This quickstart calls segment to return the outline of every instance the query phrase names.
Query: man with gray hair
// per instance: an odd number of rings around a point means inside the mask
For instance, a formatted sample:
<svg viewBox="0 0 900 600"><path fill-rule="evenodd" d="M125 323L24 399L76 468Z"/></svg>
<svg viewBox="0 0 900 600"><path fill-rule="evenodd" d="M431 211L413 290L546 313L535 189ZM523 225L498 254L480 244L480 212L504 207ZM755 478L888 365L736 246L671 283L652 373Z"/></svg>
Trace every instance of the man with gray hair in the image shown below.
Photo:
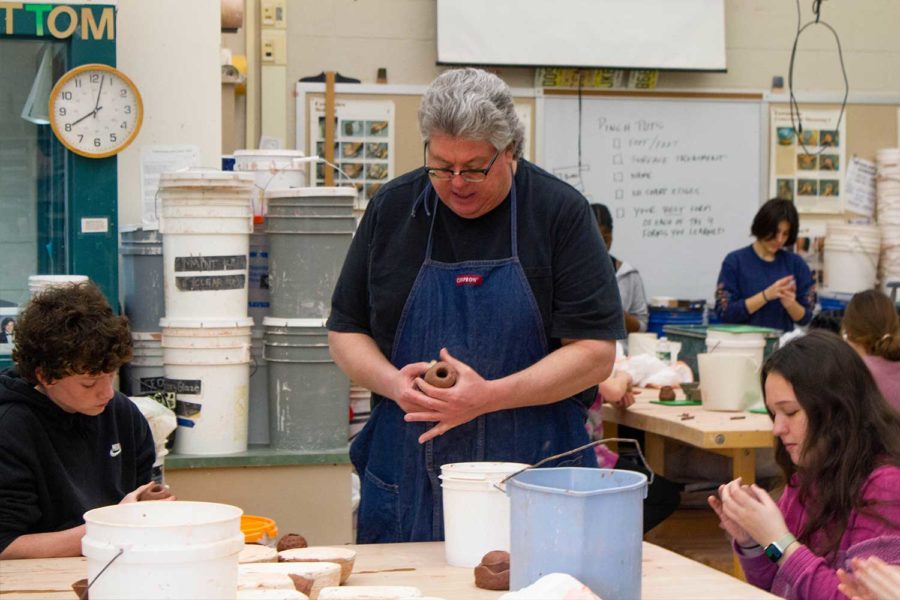
<svg viewBox="0 0 900 600"><path fill-rule="evenodd" d="M507 84L491 73L472 68L443 72L427 89L419 110L419 125L424 143L424 166L387 183L370 202L353 241L334 292L328 325L332 357L351 379L373 391L371 418L351 445L351 459L362 482L357 543L443 540L443 520L440 467L449 463L480 461L533 462L586 444L585 416L598 384L610 374L615 355L614 340L625 336L622 311L612 266L585 198L578 191L522 158L524 137ZM421 378L431 360L440 357L459 373L451 388L432 387ZM557 462L566 465L597 466L592 449Z"/></svg>

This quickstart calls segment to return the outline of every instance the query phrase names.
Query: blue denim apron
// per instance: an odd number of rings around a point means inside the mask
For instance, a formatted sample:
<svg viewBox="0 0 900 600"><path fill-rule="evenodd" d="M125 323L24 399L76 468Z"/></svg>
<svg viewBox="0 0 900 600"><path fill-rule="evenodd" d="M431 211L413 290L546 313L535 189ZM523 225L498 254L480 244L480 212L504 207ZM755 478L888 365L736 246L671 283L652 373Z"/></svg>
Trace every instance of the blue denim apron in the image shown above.
<svg viewBox="0 0 900 600"><path fill-rule="evenodd" d="M579 402L570 398L553 404L507 410L485 414L421 445L417 438L434 423L405 423L403 410L392 400L383 400L374 409L367 424L351 445L351 459L361 479L361 500L358 513L357 543L438 541L444 538L440 468L442 464L475 461L533 462L590 442L585 427L585 411ZM402 311L390 360L397 369L414 362L437 359L442 346L489 381L526 369L548 353L541 315L519 259L517 249L517 207L514 177L511 192L511 258L445 263L431 259L434 223L439 203L435 200L425 258ZM591 449L568 458L560 464L597 466ZM423 193L426 209L432 189L430 184Z"/></svg>

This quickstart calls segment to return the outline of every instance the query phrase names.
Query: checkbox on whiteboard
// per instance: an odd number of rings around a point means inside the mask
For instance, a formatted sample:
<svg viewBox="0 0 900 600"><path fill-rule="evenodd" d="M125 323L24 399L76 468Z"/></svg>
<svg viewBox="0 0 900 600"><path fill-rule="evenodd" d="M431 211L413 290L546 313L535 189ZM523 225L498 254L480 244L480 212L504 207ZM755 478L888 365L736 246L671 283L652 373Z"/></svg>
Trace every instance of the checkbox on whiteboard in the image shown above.
<svg viewBox="0 0 900 600"><path fill-rule="evenodd" d="M616 211L616 217L617 219L624 218L625 216L625 212L624 208L617 208Z"/></svg>
<svg viewBox="0 0 900 600"><path fill-rule="evenodd" d="M614 139L613 140L613 148L617 149L621 148L621 139L617 138L616 138Z"/></svg>
<svg viewBox="0 0 900 600"><path fill-rule="evenodd" d="M623 163L622 154L617 154L613 156L613 164L618 165L624 164Z"/></svg>
<svg viewBox="0 0 900 600"><path fill-rule="evenodd" d="M615 191L615 198L618 199L623 199L624 195L624 194L623 190L619 189Z"/></svg>
<svg viewBox="0 0 900 600"><path fill-rule="evenodd" d="M621 172L615 172L614 175L614 181L617 182L622 182L623 180L623 173Z"/></svg>

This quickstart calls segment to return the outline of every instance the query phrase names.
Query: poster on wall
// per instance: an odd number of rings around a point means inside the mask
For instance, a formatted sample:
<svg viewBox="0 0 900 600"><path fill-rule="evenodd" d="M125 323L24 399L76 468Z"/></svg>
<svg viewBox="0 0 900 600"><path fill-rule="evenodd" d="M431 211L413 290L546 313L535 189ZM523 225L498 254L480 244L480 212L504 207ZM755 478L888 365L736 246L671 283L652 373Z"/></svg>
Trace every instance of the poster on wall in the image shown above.
<svg viewBox="0 0 900 600"><path fill-rule="evenodd" d="M369 199L373 197L381 186L394 177L395 149L395 107L393 101L339 100L335 102L334 161L335 170L334 179L336 186L355 186L359 193L357 208L364 209ZM315 148L315 154L324 159L325 155L325 99L313 99L309 116L309 148ZM319 161L315 167L314 186L324 186L325 162Z"/></svg>
<svg viewBox="0 0 900 600"><path fill-rule="evenodd" d="M770 118L770 197L780 197L793 200L799 212L812 213L842 213L842 184L846 167L846 146L845 121L838 122L840 112L836 110L802 110L802 129L798 124L796 131L788 108L772 108Z"/></svg>

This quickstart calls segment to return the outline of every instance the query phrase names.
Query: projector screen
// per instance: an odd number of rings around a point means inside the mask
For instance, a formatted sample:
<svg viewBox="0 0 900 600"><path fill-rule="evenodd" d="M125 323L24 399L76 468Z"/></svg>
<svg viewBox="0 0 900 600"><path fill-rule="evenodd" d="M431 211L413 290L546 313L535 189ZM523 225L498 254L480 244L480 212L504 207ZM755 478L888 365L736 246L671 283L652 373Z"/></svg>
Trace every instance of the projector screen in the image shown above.
<svg viewBox="0 0 900 600"><path fill-rule="evenodd" d="M721 71L726 69L724 0L437 0L438 64L655 69Z"/></svg>

